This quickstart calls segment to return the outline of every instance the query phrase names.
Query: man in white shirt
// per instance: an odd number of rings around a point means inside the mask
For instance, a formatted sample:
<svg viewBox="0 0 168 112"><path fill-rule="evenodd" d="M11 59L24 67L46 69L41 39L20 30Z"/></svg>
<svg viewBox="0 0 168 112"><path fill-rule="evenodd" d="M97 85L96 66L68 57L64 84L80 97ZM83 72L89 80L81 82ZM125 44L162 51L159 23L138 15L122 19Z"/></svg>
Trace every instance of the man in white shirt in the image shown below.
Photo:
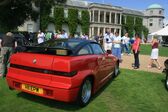
<svg viewBox="0 0 168 112"><path fill-rule="evenodd" d="M121 58L121 37L120 37L118 32L115 32L115 36L113 38L113 43L112 54L117 57L120 61L122 61Z"/></svg>
<svg viewBox="0 0 168 112"><path fill-rule="evenodd" d="M105 33L103 41L104 45L105 52L106 51L109 53L111 53L112 45L113 33L111 33L110 29L107 29L106 33Z"/></svg>
<svg viewBox="0 0 168 112"><path fill-rule="evenodd" d="M44 43L45 34L42 32L40 30L37 36L38 40L38 44L42 43L43 41Z"/></svg>
<svg viewBox="0 0 168 112"><path fill-rule="evenodd" d="M61 38L68 38L68 35L65 30L62 30L62 34Z"/></svg>
<svg viewBox="0 0 168 112"><path fill-rule="evenodd" d="M129 43L130 39L128 36L128 33L125 33L124 37L123 35L121 42L122 40L122 53L124 53L124 52L128 54L130 53L129 47Z"/></svg>

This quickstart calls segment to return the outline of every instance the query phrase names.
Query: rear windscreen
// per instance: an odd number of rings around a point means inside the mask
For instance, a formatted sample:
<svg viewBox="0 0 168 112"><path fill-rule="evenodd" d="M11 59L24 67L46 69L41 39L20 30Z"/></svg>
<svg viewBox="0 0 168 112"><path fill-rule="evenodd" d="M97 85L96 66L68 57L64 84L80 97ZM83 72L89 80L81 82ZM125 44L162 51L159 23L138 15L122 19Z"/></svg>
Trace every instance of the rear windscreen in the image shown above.
<svg viewBox="0 0 168 112"><path fill-rule="evenodd" d="M62 40L50 40L46 42L39 44L35 46L27 47L26 48L24 51L26 52L39 53L45 54L58 55L62 55L66 56L73 55L73 49L76 49L74 48L80 44L80 42L78 41L67 41L67 39L63 40L65 39L60 39Z"/></svg>

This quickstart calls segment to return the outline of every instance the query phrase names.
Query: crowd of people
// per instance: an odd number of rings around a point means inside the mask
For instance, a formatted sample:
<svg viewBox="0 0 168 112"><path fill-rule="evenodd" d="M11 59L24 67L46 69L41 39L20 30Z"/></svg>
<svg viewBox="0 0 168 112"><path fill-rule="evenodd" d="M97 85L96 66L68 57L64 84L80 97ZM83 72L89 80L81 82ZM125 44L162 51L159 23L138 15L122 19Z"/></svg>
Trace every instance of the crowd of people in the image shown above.
<svg viewBox="0 0 168 112"><path fill-rule="evenodd" d="M123 53L130 55L131 54L131 50L134 55L134 64L131 66L135 69L138 69L140 66L139 55L140 51L141 39L139 34L137 32L133 38L130 38L128 33L125 33L125 34L122 38L119 34L119 32L112 33L110 29L107 29L106 33L103 35L104 34L100 34L100 36L95 36L92 40L96 41L99 43L100 43L107 53L111 53L118 58L120 62L122 62L122 58L121 57ZM5 77L7 72L7 68L9 65L9 59L14 50L17 46L17 43L11 32L8 32L1 40L0 42L2 62L2 68L0 72L0 76L1 76ZM80 35L82 36L76 35L70 35L68 36L66 31L64 30L60 31L57 31L57 33L48 32L44 33L41 31L38 32L36 39L37 39L37 43L39 44L50 39L65 38L79 38L87 40L89 39L88 35L86 34ZM159 42L156 36L155 36L151 44L152 47L151 58L150 62L148 66L150 69L155 61L159 70L160 68L161 70L161 65L158 60L159 48L158 50ZM31 39L31 35L30 35L26 37L28 41L29 40Z"/></svg>
<svg viewBox="0 0 168 112"><path fill-rule="evenodd" d="M130 38L128 33L126 32L122 38L119 34L119 32L114 32L116 33L111 32L110 29L107 29L103 37L101 33L100 36L95 36L95 40L101 44L104 48L106 52L111 53L117 57L120 61L121 63L122 61L121 55L122 56L124 54L131 55L131 52L134 56L134 64L133 62L132 66L134 69L139 69L140 65L139 56L140 50L140 46L142 41L140 36L137 32L134 36L135 37ZM155 36L152 41L151 43L152 49L151 53L150 62L148 66L148 68L151 68L154 62L156 62L157 67L160 71L161 67L162 69L161 65L158 60L159 50L158 48L159 44L158 38L159 37Z"/></svg>

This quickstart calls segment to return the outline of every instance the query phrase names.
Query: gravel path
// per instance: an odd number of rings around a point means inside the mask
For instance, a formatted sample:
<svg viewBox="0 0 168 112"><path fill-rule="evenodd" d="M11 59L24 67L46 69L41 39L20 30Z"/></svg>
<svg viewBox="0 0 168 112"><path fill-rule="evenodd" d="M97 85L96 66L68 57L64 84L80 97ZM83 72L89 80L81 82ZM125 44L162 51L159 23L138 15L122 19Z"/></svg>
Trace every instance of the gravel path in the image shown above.
<svg viewBox="0 0 168 112"><path fill-rule="evenodd" d="M140 68L135 70L141 70L145 71L152 72L162 73L162 71L164 67L164 62L167 58L168 60L168 57L159 57L159 59L158 59L161 65L162 65L162 69L160 70L159 71L157 67L149 68L147 67L150 61L150 56L146 55L140 55L139 60L140 58ZM129 55L123 55L122 58L123 60L121 64L120 63L120 68L133 69L132 67L132 63L134 63L134 58L133 54Z"/></svg>

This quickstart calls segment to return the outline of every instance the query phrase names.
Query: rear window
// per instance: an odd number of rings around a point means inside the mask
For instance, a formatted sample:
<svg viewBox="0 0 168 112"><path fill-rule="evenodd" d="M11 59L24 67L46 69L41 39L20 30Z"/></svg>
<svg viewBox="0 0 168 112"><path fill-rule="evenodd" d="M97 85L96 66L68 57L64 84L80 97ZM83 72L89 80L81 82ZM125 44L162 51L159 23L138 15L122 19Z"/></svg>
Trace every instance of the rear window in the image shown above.
<svg viewBox="0 0 168 112"><path fill-rule="evenodd" d="M65 56L69 56L73 55L73 48L74 50L76 46L77 47L80 43L80 41L69 41L66 39L59 39L61 40L57 39L59 40L50 40L46 42L39 44L35 46L33 46L25 47L27 48L23 51L26 52L37 53L42 54L57 55Z"/></svg>
<svg viewBox="0 0 168 112"><path fill-rule="evenodd" d="M50 40L46 42L36 45L38 47L44 47L57 48L63 48L66 49L64 48L71 49L75 49L76 46L80 44L80 41L69 41L66 39L59 39L61 40L57 39L59 40Z"/></svg>

